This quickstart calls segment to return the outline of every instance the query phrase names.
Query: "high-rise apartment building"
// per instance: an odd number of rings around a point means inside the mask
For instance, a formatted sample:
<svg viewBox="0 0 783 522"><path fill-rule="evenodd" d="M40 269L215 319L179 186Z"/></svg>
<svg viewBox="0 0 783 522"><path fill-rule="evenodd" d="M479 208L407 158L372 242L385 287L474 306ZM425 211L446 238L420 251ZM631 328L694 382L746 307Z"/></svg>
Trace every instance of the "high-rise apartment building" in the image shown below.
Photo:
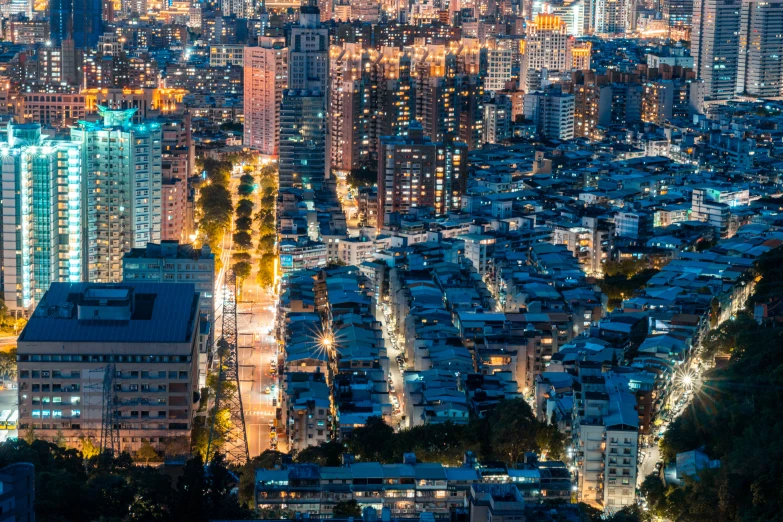
<svg viewBox="0 0 783 522"><path fill-rule="evenodd" d="M327 152L326 141L327 125L324 96L322 92L317 90L285 90L283 97L280 120L281 122L279 150L279 188L289 188L294 187L318 190L322 187L327 171Z"/></svg>
<svg viewBox="0 0 783 522"><path fill-rule="evenodd" d="M635 503L639 439L639 414L636 409L637 405L636 397L628 391L621 377L610 373L602 373L586 364L579 367L577 378L581 385L574 393L574 409L572 429L574 448L574 464L578 469L578 501L600 503L608 513L612 513Z"/></svg>
<svg viewBox="0 0 783 522"><path fill-rule="evenodd" d="M484 103L483 122L484 127L483 142L492 144L499 143L511 136L512 110L512 103L510 97L496 93L492 99Z"/></svg>
<svg viewBox="0 0 783 522"><path fill-rule="evenodd" d="M69 38L73 40L75 48L81 49L88 48L93 48L97 46L99 36L103 33L102 0L52 0L49 6L50 37L53 43L59 44L64 40Z"/></svg>
<svg viewBox="0 0 783 522"><path fill-rule="evenodd" d="M737 81L741 11L741 0L694 0L691 46L691 54L694 60L694 69L698 79L702 81L700 99L707 101L728 99L734 95ZM699 108L700 102L694 103Z"/></svg>
<svg viewBox="0 0 783 522"><path fill-rule="evenodd" d="M558 16L546 14L538 14L534 21L528 23L525 53L522 63L522 85L526 85L529 70L538 71L545 69L552 72L558 71L562 72L571 69L571 54L572 40L569 36L568 25Z"/></svg>
<svg viewBox="0 0 783 522"><path fill-rule="evenodd" d="M389 215L396 212L404 214L413 208L430 208L437 216L461 208L461 198L465 190L467 179L467 144L449 138L444 142L433 142L425 136L421 125L415 121L410 124L407 137L381 137L378 164L378 227L383 226Z"/></svg>
<svg viewBox="0 0 783 522"><path fill-rule="evenodd" d="M83 271L85 280L99 283L122 281L122 255L129 250L161 241L161 129L158 123L132 124L131 119L135 110L111 110L102 107L98 110L104 121L97 123L80 122L80 126L71 130L71 140L81 145L82 159L82 183Z"/></svg>
<svg viewBox="0 0 783 522"><path fill-rule="evenodd" d="M283 38L269 37L260 37L258 47L246 47L244 53L244 145L259 150L262 154L277 155L278 149L280 122L280 108L283 92L288 84L288 51Z"/></svg>
<svg viewBox="0 0 783 522"><path fill-rule="evenodd" d="M3 246L2 269L3 299L9 310L27 312L38 302L51 283L56 281L77 282L82 278L82 251L85 244L81 237L82 217L81 153L79 144L66 141L42 139L40 124L8 124L8 142L2 144L2 236Z"/></svg>
<svg viewBox="0 0 783 522"><path fill-rule="evenodd" d="M574 139L574 120L575 101L574 96L563 92L558 89L546 89L548 90L530 93L525 95L525 117L536 124L537 132L550 139L559 139L563 140Z"/></svg>
<svg viewBox="0 0 783 522"><path fill-rule="evenodd" d="M777 97L783 94L783 38L783 0L775 1L743 1L741 8L741 21L739 41L739 57L736 92L761 97Z"/></svg>
<svg viewBox="0 0 783 522"><path fill-rule="evenodd" d="M158 449L178 454L187 451L193 418L198 406L198 391L199 295L192 284L125 283L119 284L53 283L41 300L18 340L19 406L19 430L33 428L40 437L52 440L61 433L68 445L77 447L85 437L97 444L100 438L107 401L111 403L111 422L119 440L119 451L136 451L146 440ZM105 396L104 387L107 378L111 382L110 397Z"/></svg>
<svg viewBox="0 0 783 522"><path fill-rule="evenodd" d="M294 90L317 90L326 95L328 86L329 48L329 38L328 29L321 26L319 7L312 5L303 5L300 9L299 24L291 28L290 42L288 62L288 88Z"/></svg>
<svg viewBox="0 0 783 522"><path fill-rule="evenodd" d="M601 34L620 34L626 32L628 24L632 17L629 14L629 9L632 9L631 0L593 0L595 7L595 32Z"/></svg>
<svg viewBox="0 0 783 522"><path fill-rule="evenodd" d="M281 188L296 187L320 189L329 171L327 140L327 99L329 76L329 40L328 29L321 26L319 8L315 5L301 5L298 24L291 29L288 57L288 89L284 91L281 108L279 144L279 179Z"/></svg>
<svg viewBox="0 0 783 522"><path fill-rule="evenodd" d="M484 88L486 91L493 92L505 89L512 76L512 51L504 49L489 49L487 52L487 74L484 79Z"/></svg>

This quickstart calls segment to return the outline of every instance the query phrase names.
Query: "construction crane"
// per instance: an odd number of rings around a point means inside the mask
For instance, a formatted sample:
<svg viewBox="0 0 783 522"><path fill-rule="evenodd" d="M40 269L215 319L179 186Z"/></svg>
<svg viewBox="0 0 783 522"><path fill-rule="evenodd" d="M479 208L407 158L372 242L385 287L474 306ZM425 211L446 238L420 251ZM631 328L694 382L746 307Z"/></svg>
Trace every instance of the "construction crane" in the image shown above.
<svg viewBox="0 0 783 522"><path fill-rule="evenodd" d="M222 333L217 343L218 363L218 379L214 401L206 458L207 462L211 461L215 453L219 452L225 455L228 461L244 465L249 459L249 454L240 386L237 335L237 304L236 300L237 288L236 275L233 270L228 270L225 275L225 283L223 289Z"/></svg>

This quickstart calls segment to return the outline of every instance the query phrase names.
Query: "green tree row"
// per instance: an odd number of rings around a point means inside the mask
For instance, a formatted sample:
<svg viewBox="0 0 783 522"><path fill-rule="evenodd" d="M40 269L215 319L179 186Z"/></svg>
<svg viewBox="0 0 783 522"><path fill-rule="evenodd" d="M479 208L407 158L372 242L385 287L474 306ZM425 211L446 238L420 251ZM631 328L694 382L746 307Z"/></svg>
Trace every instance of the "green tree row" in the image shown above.
<svg viewBox="0 0 783 522"><path fill-rule="evenodd" d="M19 462L30 462L35 466L36 518L39 522L149 522L183 520L202 522L215 519L237 519L250 518L251 512L239 505L237 497L231 492L236 481L221 455L217 457L206 467L200 457L189 460L174 479L167 470L134 465L129 454L124 453L116 457L105 454L85 458L82 453L74 449L66 449L50 442L35 440L30 444L23 440L10 439L0 445L0 467Z"/></svg>

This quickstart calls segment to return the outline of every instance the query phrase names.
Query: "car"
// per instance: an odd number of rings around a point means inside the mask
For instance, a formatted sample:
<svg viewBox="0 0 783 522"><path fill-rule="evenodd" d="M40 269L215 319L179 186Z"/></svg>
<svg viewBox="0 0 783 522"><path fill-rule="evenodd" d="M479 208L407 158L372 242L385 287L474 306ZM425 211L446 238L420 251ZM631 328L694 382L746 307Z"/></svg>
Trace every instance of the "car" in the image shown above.
<svg viewBox="0 0 783 522"><path fill-rule="evenodd" d="M392 383L391 385L390 383L389 390L392 394L393 393L395 392L395 388Z"/></svg>
<svg viewBox="0 0 783 522"><path fill-rule="evenodd" d="M272 406L276 406L277 405L277 401L276 397L273 397L272 400Z"/></svg>
<svg viewBox="0 0 783 522"><path fill-rule="evenodd" d="M268 423L268 424L270 427L274 427L275 426L275 422L274 419L270 419Z"/></svg>
<svg viewBox="0 0 783 522"><path fill-rule="evenodd" d="M268 395L271 394L271 389L270 387L266 387L264 391L264 393Z"/></svg>

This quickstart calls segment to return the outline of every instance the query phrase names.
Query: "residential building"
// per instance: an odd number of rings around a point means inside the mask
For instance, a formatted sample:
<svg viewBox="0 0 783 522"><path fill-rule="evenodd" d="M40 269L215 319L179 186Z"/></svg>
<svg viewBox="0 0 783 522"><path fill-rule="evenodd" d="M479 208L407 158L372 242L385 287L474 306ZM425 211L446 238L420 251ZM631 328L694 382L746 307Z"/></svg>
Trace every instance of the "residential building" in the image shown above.
<svg viewBox="0 0 783 522"><path fill-rule="evenodd" d="M2 144L2 163L3 207L2 230L3 250L2 263L3 299L10 312L30 312L53 282L80 282L85 275L83 269L84 239L82 235L83 210L81 202L83 197L82 172L82 151L79 143L59 140L44 140L39 124L7 124L8 142Z"/></svg>
<svg viewBox="0 0 783 522"><path fill-rule="evenodd" d="M704 82L697 88L701 90L700 99L707 101L728 99L734 95L737 81L739 54L739 40L741 20L741 0L694 0L693 5L691 52L694 62L694 69L698 79Z"/></svg>
<svg viewBox="0 0 783 522"><path fill-rule="evenodd" d="M783 65L779 58L783 53L783 38L779 35L783 34L783 0L769 2L745 1L741 3L741 22L739 40L739 57L736 92L761 97L777 97L783 95Z"/></svg>
<svg viewBox="0 0 783 522"><path fill-rule="evenodd" d="M444 214L451 210L461 208L461 197L464 192L467 173L467 145L457 141L448 141L444 143L434 143L424 136L421 125L415 121L410 124L407 137L399 136L381 137L378 164L378 225L381 226L395 212L403 214L414 208L431 208L436 215Z"/></svg>
<svg viewBox="0 0 783 522"><path fill-rule="evenodd" d="M244 75L244 145L259 150L262 154L278 155L280 124L280 108L282 97L288 81L288 50L285 46L285 39L270 37L260 37L258 47L246 47L243 53Z"/></svg>
<svg viewBox="0 0 783 522"><path fill-rule="evenodd" d="M557 89L549 89L530 93L525 95L525 118L535 123L538 132L547 138L554 139L568 140L574 138L574 121L575 99L573 95L565 93Z"/></svg>
<svg viewBox="0 0 783 522"><path fill-rule="evenodd" d="M83 200L82 201L83 253L83 279L97 283L122 281L122 255L132 248L144 247L148 243L160 242L162 209L161 194L161 129L159 123L132 124L131 119L136 109L113 110L100 107L99 114L104 121L98 123L80 122L79 128L71 128L71 140L81 146Z"/></svg>

